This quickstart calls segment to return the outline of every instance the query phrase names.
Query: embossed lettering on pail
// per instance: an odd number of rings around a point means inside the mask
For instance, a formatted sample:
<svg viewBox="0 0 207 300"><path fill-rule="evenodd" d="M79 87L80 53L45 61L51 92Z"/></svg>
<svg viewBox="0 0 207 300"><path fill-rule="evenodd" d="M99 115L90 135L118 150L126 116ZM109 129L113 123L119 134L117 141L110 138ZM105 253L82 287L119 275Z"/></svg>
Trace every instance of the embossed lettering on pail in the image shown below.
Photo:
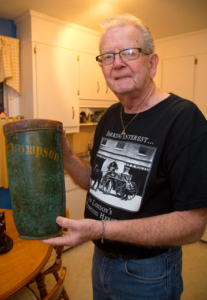
<svg viewBox="0 0 207 300"><path fill-rule="evenodd" d="M6 141L6 155L10 193L11 197L14 220L16 227L20 237L30 239L40 239L53 237L61 234L61 228L57 225L56 220L57 216L65 216L65 196L64 173L61 137L62 127L62 123L56 121L35 119L33 120L25 120L5 124L3 128Z"/></svg>

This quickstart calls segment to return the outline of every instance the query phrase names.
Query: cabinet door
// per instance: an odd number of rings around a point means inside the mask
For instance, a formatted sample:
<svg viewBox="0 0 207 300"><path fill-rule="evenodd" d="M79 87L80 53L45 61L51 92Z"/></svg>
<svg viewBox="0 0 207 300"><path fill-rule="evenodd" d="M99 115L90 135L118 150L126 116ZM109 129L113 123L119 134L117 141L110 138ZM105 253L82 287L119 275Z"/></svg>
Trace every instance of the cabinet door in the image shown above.
<svg viewBox="0 0 207 300"><path fill-rule="evenodd" d="M195 66L195 84L194 101L205 116L207 119L207 96L206 98L207 92L207 82L206 78L207 60L207 53L205 54L203 54L197 55L197 63Z"/></svg>
<svg viewBox="0 0 207 300"><path fill-rule="evenodd" d="M102 72L102 68L99 66L97 62L95 63L97 63L98 71L98 79L100 83L100 88L99 99L102 100L109 100L118 101L117 97L115 95L107 85L106 81L105 80L104 76Z"/></svg>
<svg viewBox="0 0 207 300"><path fill-rule="evenodd" d="M85 53L81 53L80 55L80 59L79 64L80 64L79 71L79 83L80 99L99 100L113 100L118 101L116 97L107 86L105 79L102 73L102 70L98 64L95 59L95 55Z"/></svg>
<svg viewBox="0 0 207 300"><path fill-rule="evenodd" d="M74 132L78 131L79 116L78 107L78 70L77 53L68 49L60 48L42 44L36 44L36 86L37 88L36 93L37 117L40 118L51 119L63 122L63 126L67 129L68 132Z"/></svg>
<svg viewBox="0 0 207 300"><path fill-rule="evenodd" d="M100 88L99 75L99 71L97 63L95 59L95 55L87 54L82 52L79 56L79 98L82 99L99 99L100 97Z"/></svg>
<svg viewBox="0 0 207 300"><path fill-rule="evenodd" d="M163 60L162 77L163 78L162 83L162 89L166 92L171 92L178 95L179 96L187 99L193 101L194 91L194 76L195 60L194 56L187 56L189 57L185 57L175 58Z"/></svg>

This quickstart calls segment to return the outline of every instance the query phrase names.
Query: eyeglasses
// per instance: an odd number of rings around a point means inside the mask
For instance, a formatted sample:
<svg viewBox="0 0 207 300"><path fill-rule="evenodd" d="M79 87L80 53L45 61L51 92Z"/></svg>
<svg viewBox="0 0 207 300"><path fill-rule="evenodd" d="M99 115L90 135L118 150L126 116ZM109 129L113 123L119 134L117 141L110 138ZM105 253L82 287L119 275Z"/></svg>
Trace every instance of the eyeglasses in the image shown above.
<svg viewBox="0 0 207 300"><path fill-rule="evenodd" d="M96 61L98 62L101 67L104 66L109 65L114 63L116 53L117 55L118 53L120 57L122 61L122 62L126 62L135 60L139 59L140 55L140 53L142 53L146 55L150 55L146 51L141 48L128 48L130 49L121 50L120 52L114 53L108 53L100 55L96 57Z"/></svg>

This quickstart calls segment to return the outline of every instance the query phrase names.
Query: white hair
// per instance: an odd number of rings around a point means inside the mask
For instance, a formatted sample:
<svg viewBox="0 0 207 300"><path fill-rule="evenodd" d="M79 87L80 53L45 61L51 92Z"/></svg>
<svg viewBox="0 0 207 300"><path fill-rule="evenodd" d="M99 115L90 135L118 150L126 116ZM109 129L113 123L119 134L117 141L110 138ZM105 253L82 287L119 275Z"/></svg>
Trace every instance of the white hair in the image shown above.
<svg viewBox="0 0 207 300"><path fill-rule="evenodd" d="M144 50L149 54L154 53L155 48L153 39L149 29L143 22L142 20L130 14L123 14L115 17L109 18L104 19L102 23L100 25L102 29L102 34L100 39L99 48L100 50L103 38L105 34L109 29L114 27L116 26L120 26L133 25L140 30L141 36L141 40L138 42L140 42L143 49Z"/></svg>

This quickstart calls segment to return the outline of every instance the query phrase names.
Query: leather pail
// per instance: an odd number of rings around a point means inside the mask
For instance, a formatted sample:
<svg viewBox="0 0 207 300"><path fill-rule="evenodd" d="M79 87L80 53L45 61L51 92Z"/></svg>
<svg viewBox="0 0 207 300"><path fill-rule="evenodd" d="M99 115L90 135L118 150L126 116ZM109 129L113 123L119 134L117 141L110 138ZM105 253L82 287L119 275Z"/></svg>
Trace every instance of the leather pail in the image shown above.
<svg viewBox="0 0 207 300"><path fill-rule="evenodd" d="M42 239L54 237L61 234L61 228L56 222L57 216L65 216L65 193L64 172L62 148L61 138L62 128L62 123L57 121L37 119L23 120L6 124L3 127L6 143L6 155L9 185L9 189L11 198L14 221L20 238L29 239Z"/></svg>

